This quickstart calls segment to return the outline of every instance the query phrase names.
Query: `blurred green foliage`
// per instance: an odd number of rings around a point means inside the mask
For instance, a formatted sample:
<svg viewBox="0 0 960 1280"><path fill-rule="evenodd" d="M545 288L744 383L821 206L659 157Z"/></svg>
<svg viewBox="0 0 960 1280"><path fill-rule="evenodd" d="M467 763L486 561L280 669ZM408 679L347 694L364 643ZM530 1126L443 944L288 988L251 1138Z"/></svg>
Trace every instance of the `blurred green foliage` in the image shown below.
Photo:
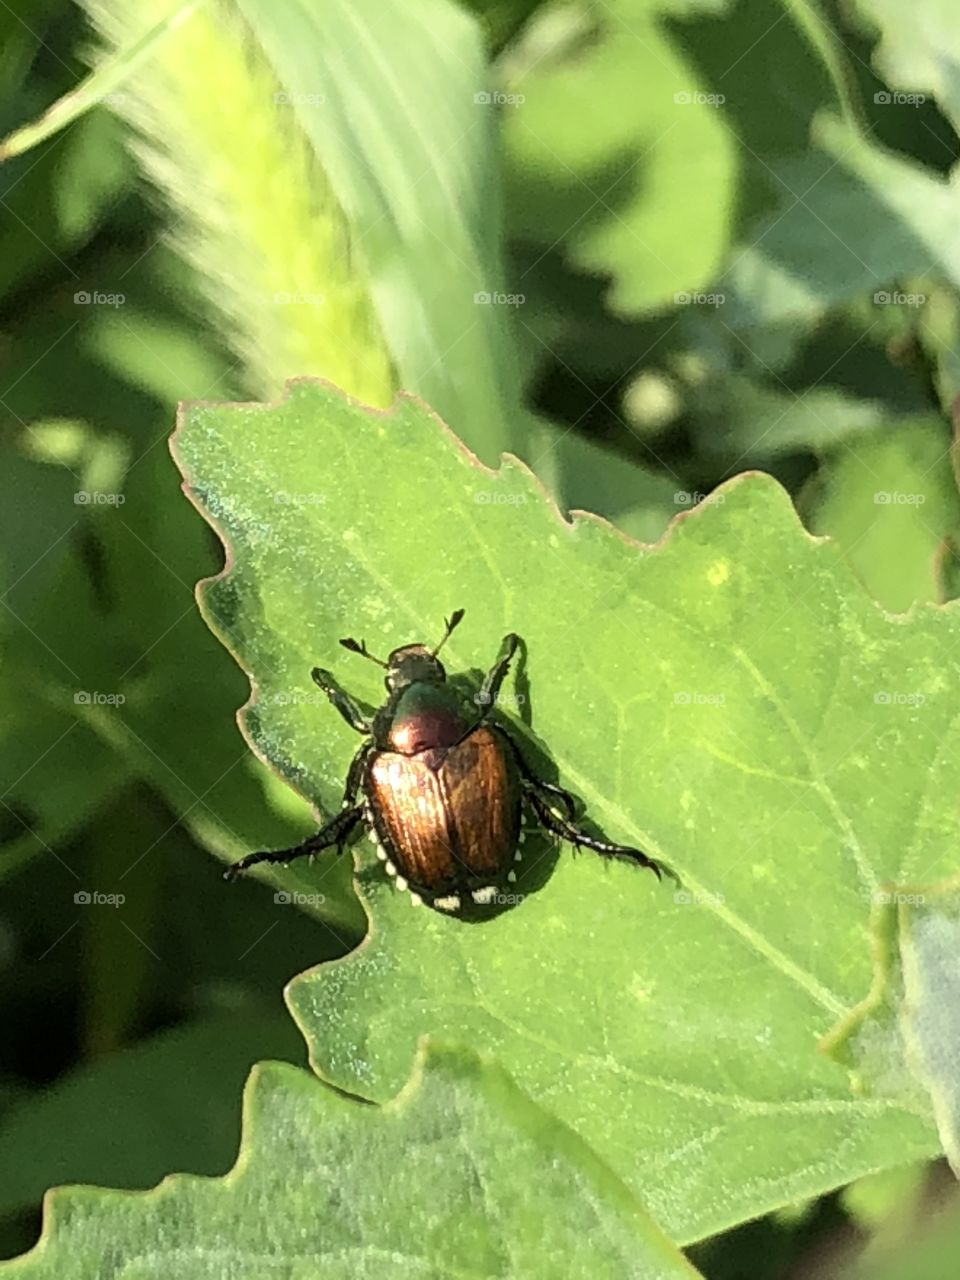
<svg viewBox="0 0 960 1280"><path fill-rule="evenodd" d="M960 18L948 0L608 0L485 0L271 6L223 1L173 31L144 65L62 131L0 166L0 962L0 1150L0 1245L12 1255L36 1238L39 1190L62 1180L145 1188L166 1171L225 1172L237 1148L240 1079L258 1057L303 1058L280 1004L282 984L305 967L350 951L366 928L345 859L327 878L327 902L307 912L278 907L262 885L221 886L220 859L297 840L314 822L308 806L252 755L234 720L250 685L196 611L194 583L222 567L220 544L183 496L165 444L181 399L230 400L275 392L287 375L326 375L383 404L397 385L422 394L486 462L508 447L528 462L565 508L588 507L647 541L731 474L759 467L786 484L811 532L832 535L872 595L891 611L955 596L960 538L951 413L959 389ZM711 1279L843 1267L872 1238L857 1275L894 1276L941 1185L934 1170L755 1224L697 1246L696 1262ZM120 51L176 6L14 0L0 8L0 136L32 121L85 77L93 48ZM956 1236L950 1222L922 1255L932 1277ZM90 892L124 897L121 907L74 900Z"/></svg>

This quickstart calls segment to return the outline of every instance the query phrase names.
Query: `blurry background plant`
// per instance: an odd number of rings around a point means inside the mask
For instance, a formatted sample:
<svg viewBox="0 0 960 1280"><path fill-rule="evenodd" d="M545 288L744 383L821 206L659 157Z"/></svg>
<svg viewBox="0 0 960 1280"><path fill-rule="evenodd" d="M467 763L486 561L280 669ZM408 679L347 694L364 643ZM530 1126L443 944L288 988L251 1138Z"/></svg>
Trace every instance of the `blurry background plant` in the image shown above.
<svg viewBox="0 0 960 1280"><path fill-rule="evenodd" d="M282 915L262 885L221 892L219 859L294 841L312 823L308 809L248 750L234 723L248 683L197 613L192 585L221 566L220 546L182 494L166 445L178 400L271 398L290 375L322 375L368 403L386 406L399 386L422 395L485 462L507 449L527 460L565 507L596 510L646 541L723 480L749 467L769 471L788 487L810 531L834 536L874 597L891 610L955 595L960 507L951 456L950 408L960 388L958 345L960 16L934 1L609 0L608 4L433 0L222 4L14 2L0 7L6 161L1 168L0 514L0 877L0 1021L0 1246L10 1256L35 1239L41 1191L65 1180L144 1188L172 1169L223 1172L235 1152L241 1080L263 1056L303 1062L304 1048L278 997L287 977L355 945L364 931L346 863L331 875L326 900ZM825 1258L849 1242L903 1242L943 1190L937 1167L908 1169L700 1245L696 1260L711 1277L824 1274ZM60 128L42 112L76 87ZM124 910L76 897L122 894Z"/></svg>

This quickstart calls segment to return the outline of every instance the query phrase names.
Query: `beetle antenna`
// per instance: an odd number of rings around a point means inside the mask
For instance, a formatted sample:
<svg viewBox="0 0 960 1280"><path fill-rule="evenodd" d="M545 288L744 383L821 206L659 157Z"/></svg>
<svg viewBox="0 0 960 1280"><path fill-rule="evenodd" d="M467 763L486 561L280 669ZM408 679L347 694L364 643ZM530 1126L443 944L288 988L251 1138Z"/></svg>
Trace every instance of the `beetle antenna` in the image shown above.
<svg viewBox="0 0 960 1280"><path fill-rule="evenodd" d="M449 619L445 619L445 630L441 639L432 652L435 657L451 634L461 621L465 613L465 609L457 609Z"/></svg>
<svg viewBox="0 0 960 1280"><path fill-rule="evenodd" d="M359 642L351 638L340 639L340 644L345 648L370 660L385 669L387 668L387 663L377 658L368 651L364 641Z"/></svg>

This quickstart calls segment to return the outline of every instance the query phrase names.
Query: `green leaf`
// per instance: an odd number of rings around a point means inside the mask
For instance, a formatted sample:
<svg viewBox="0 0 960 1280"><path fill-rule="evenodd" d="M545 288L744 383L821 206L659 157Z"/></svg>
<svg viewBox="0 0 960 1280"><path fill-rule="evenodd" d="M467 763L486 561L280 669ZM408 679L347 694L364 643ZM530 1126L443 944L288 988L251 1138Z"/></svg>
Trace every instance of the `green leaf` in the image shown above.
<svg viewBox="0 0 960 1280"><path fill-rule="evenodd" d="M770 175L776 182L776 208L753 223L719 286L728 302L725 318L732 325L765 325L815 321L830 307L866 293L879 308L898 303L913 308L921 307L939 279L960 283L960 245L955 214L960 183L960 169L955 168L946 176L879 146L855 126L823 111L813 124L810 154L770 164ZM905 277L921 277L918 289L890 288Z"/></svg>
<svg viewBox="0 0 960 1280"><path fill-rule="evenodd" d="M703 377L693 384L692 405L703 451L726 458L730 469L758 463L791 451L812 450L820 454L883 425L888 411L881 400L863 400L833 388L815 386L798 394L781 384L777 386L736 372Z"/></svg>
<svg viewBox="0 0 960 1280"><path fill-rule="evenodd" d="M268 0L241 0L240 7L281 83L296 99L308 100L320 85L328 100L319 110L300 106L294 112L350 221L351 230L368 264L372 296L402 387L427 398L481 455L493 461L502 447L520 447L518 374L508 306L495 302L506 289L501 258L501 200L494 106L480 101L492 86L479 24L451 0L347 0L277 5ZM314 372L302 365L293 374Z"/></svg>
<svg viewBox="0 0 960 1280"><path fill-rule="evenodd" d="M918 1162L888 1169L879 1173L867 1175L846 1187L840 1197L844 1209L862 1231L876 1236L885 1241L905 1233L921 1205L931 1167L930 1163Z"/></svg>
<svg viewBox="0 0 960 1280"><path fill-rule="evenodd" d="M957 743L957 610L926 607L892 620L869 600L834 546L806 535L784 491L767 476L739 478L679 522L658 548L638 547L595 518L563 523L525 467L508 458L496 474L478 466L418 402L402 397L390 415L372 414L326 385L298 380L274 406L193 406L174 446L194 497L230 544L230 571L202 592L203 609L254 678L256 693L243 724L256 749L329 814L340 802L344 772L358 739L328 707L309 702L311 666L324 661L368 703L381 700L378 672L337 649L339 636L362 635L374 652L433 635L455 606L470 606L447 651L451 670L486 668L507 629L525 637L529 657L518 678L527 725L511 722L535 758L581 796L602 831L663 857L683 875L685 897L633 868L563 851L525 862L518 906L476 926L418 909L389 886L365 844L357 855L372 927L367 943L350 958L303 974L288 991L318 1071L342 1088L384 1100L403 1084L418 1035L431 1031L493 1049L526 1091L578 1131L648 1204L672 1238L685 1242L873 1171L938 1151L930 1106L898 1058L886 1073L888 1046L856 1053L850 1070L817 1052L817 1041L861 1003L872 984L871 898L886 881L949 873L955 861L952 761ZM312 873L321 886L333 856Z"/></svg>
<svg viewBox="0 0 960 1280"><path fill-rule="evenodd" d="M956 1069L960 1056L960 896L955 882L950 893L901 892L901 949L904 982L903 1023L915 1071L930 1092L943 1146L955 1174L960 1178L960 1080Z"/></svg>
<svg viewBox="0 0 960 1280"><path fill-rule="evenodd" d="M890 293L889 286L904 276L925 274L960 284L960 252L955 213L960 172L955 166L945 175L874 143L881 132L892 147L902 139L902 150L922 148L930 137L940 141L931 124L932 96L955 125L960 117L960 77L957 72L960 32L951 0L922 0L906 8L895 0L857 0L856 9L881 36L872 60L894 88L890 91L875 80L869 133L847 116L843 123L822 112L813 129L811 155L786 159L771 156L768 170L777 207L750 228L723 284L732 299L726 318L732 323L768 324L816 319L826 308L861 293ZM946 169L954 146L944 138L928 159Z"/></svg>
<svg viewBox="0 0 960 1280"><path fill-rule="evenodd" d="M946 540L960 541L960 498L950 460L950 436L946 424L936 419L918 419L889 426L882 437L849 441L823 469L807 502L810 531L834 537L871 594L885 607L893 611L904 611L914 600L937 601L940 597L940 561Z"/></svg>
<svg viewBox="0 0 960 1280"><path fill-rule="evenodd" d="M19 289L22 298L36 299L50 270L60 268L65 280L76 281L76 274L65 260L85 246L120 195L131 168L122 146L118 123L104 111L96 111L75 123L68 133L48 144L39 155L0 162L0 197L4 202L4 226L5 251L0 266L0 295L7 296ZM21 304L21 325L27 309ZM9 367L23 371L12 361Z"/></svg>
<svg viewBox="0 0 960 1280"><path fill-rule="evenodd" d="M412 1278L528 1276L545 1273L616 1279L638 1273L648 1280L680 1280L698 1275L660 1233L637 1200L581 1140L525 1097L498 1067L464 1051L425 1049L410 1081L396 1099L377 1109L340 1095L294 1067L272 1063L256 1068L245 1095L244 1140L236 1167L224 1180L174 1176L150 1193L134 1195L82 1187L55 1191L48 1196L44 1236L34 1252L0 1267L0 1273L63 1280L136 1276L144 1280L172 1275L260 1280L266 1275L335 1280L377 1274Z"/></svg>
<svg viewBox="0 0 960 1280"><path fill-rule="evenodd" d="M10 664L0 677L0 767L5 789L0 805L0 878L14 873L32 858L46 854L85 822L129 781L129 767L93 733L78 724L71 707L55 708L24 694L28 684L21 666Z"/></svg>
<svg viewBox="0 0 960 1280"><path fill-rule="evenodd" d="M194 836L219 856L232 861L253 844L296 842L313 826L309 807L249 752L235 724L235 708L247 695L247 682L197 614L192 587L197 577L215 571L219 562L206 525L180 496L177 473L163 447L176 403L173 386L195 397L238 387L212 337L162 302L184 294L182 264L166 250L156 250L145 259L151 271L125 275L123 308L75 307L69 294L55 307L42 307L19 328L19 344L11 359L25 373L6 400L13 415L24 420L5 445L0 470L0 572L4 590L0 622L5 661L0 676L0 768L7 792L0 807L0 874L7 874L88 820L105 799L137 774L157 790ZM346 939L354 939L364 920L344 866L327 883L319 914ZM44 354L73 327L80 312L79 352L66 340L57 347L62 378L45 374ZM89 412L90 422L46 418L77 399ZM81 692L115 696L117 703L76 703ZM95 491L116 501L81 503L77 498ZM155 398L131 391L131 383L150 390Z"/></svg>
<svg viewBox="0 0 960 1280"><path fill-rule="evenodd" d="M689 500L690 495L680 489L677 479L673 480L594 442L590 437L562 425L540 419L531 429L531 454L538 476L554 495L562 511L591 510L615 521L620 529L639 540L652 542L661 536L679 503Z"/></svg>
<svg viewBox="0 0 960 1280"><path fill-rule="evenodd" d="M949 1202L945 1208L934 1212L913 1223L911 1231L903 1233L903 1238L895 1248L886 1243L878 1247L869 1246L856 1264L841 1271L837 1280L941 1280L954 1272L960 1244L960 1214Z"/></svg>
<svg viewBox="0 0 960 1280"><path fill-rule="evenodd" d="M956 128L960 128L960 28L956 6L949 0L919 0L908 8L894 0L856 0L856 8L879 29L881 39L874 56L878 68L890 84L907 92L926 91L932 94ZM893 100L887 104L891 109L911 110L911 103Z"/></svg>
<svg viewBox="0 0 960 1280"><path fill-rule="evenodd" d="M960 1021L957 1016L960 976L957 958L960 941L960 894L955 876L942 883L891 883L878 898L874 937L883 943L876 950L878 977L887 972L859 1013L853 1034L861 1039L881 1034L895 1011L906 1050L905 1061L932 1100L943 1146L955 1173L960 1169L960 1103L956 1066L960 1049ZM874 1234L855 1266L842 1274L858 1280L911 1280L921 1277L933 1280L950 1273L957 1250L958 1219L955 1212L931 1213L931 1171L908 1165L846 1190L853 1208Z"/></svg>
<svg viewBox="0 0 960 1280"><path fill-rule="evenodd" d="M687 53L679 34L662 23L662 10L677 7L652 0L629 4L619 1L599 9L587 32L572 24L570 39L550 47L558 16L548 8L528 33L526 54L521 50L507 68L507 89L519 100L506 106L502 129L508 162L507 191L514 235L548 249L563 241L563 250L577 267L614 276L609 303L618 314L632 315L673 302L675 293L703 286L717 274L730 241L736 162L735 140L725 124L723 104L705 100L715 87L705 80ZM705 3L687 7L717 9L717 3Z"/></svg>
<svg viewBox="0 0 960 1280"><path fill-rule="evenodd" d="M76 697L85 689L109 687L95 681L85 685L52 647L44 619L60 610L62 625L75 626L78 615L85 610L81 508L73 501L78 484L64 468L43 464L26 455L18 441L6 440L0 454L0 645L4 657L0 669L0 843L0 876L9 874L89 820L99 807L128 780L127 765L76 720ZM31 439L52 449L55 435L63 448L84 447L87 429L79 423L37 424ZM63 609L67 598L76 610ZM99 640L91 628L91 645Z"/></svg>
<svg viewBox="0 0 960 1280"><path fill-rule="evenodd" d="M73 1071L44 1092L23 1097L4 1113L0 1136L6 1158L0 1176L0 1214L31 1206L49 1187L63 1183L84 1182L145 1189L175 1169L210 1174L223 1173L235 1153L242 1081L258 1057L279 1055L299 1063L302 1045L288 1017L249 1008L199 1019Z"/></svg>
<svg viewBox="0 0 960 1280"><path fill-rule="evenodd" d="M836 121L823 119L816 132L817 146L808 157L776 165L778 207L748 229L746 240L719 287L728 299L726 323L760 325L807 322L818 319L828 308L863 294L881 297L899 277L929 273L960 280L960 247L955 228L956 184L865 142L861 136Z"/></svg>
<svg viewBox="0 0 960 1280"><path fill-rule="evenodd" d="M926 355L933 363L936 371L935 384L938 397L944 412L951 413L960 393L960 302L955 291L947 286L933 290L924 311L923 320L917 335Z"/></svg>

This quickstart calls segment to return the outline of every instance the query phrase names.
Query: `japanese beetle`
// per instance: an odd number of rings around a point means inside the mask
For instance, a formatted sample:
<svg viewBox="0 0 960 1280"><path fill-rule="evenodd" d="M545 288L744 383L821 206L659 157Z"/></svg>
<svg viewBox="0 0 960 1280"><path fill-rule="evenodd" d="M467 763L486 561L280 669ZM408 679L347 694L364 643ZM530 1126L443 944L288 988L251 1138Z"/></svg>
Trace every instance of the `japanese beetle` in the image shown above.
<svg viewBox="0 0 960 1280"><path fill-rule="evenodd" d="M524 805L540 826L575 845L608 857L625 858L662 876L659 864L638 850L592 837L577 826L575 802L568 792L534 774L511 735L489 717L520 641L516 634L507 634L476 698L478 714L468 717L437 655L465 612L458 609L447 622L441 640L434 648L412 643L394 650L385 662L369 654L364 643L346 638L339 643L384 668L387 699L371 720L328 671L317 667L311 675L349 725L367 738L350 764L341 810L316 833L291 849L248 854L223 873L230 880L260 862L285 862L335 846L339 854L359 825L366 829L397 888L410 890L413 899L445 912L458 912L468 899L479 904L491 903L506 882L517 879L512 863L520 860L521 816Z"/></svg>

